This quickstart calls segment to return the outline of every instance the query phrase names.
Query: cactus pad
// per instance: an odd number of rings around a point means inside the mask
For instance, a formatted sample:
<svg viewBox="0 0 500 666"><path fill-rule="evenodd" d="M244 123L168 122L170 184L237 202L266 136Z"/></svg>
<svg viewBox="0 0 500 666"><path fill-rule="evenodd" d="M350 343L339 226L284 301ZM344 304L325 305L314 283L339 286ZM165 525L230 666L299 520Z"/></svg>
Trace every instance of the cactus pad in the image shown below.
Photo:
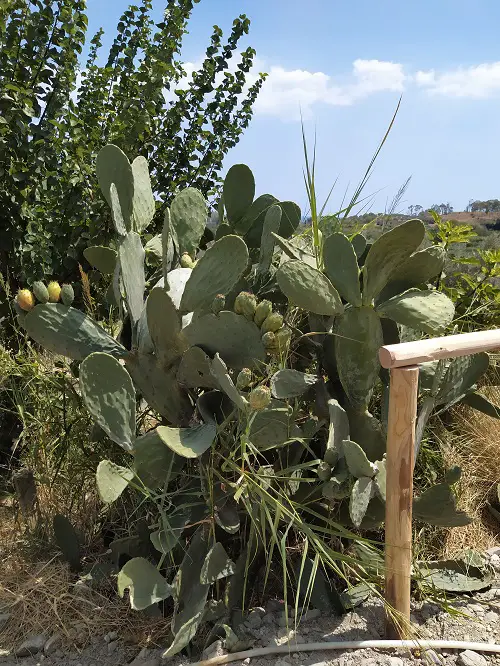
<svg viewBox="0 0 500 666"><path fill-rule="evenodd" d="M361 306L361 295L359 279L359 272L356 254L354 249L348 238L343 233L334 233L327 237L324 242L323 249L323 257L326 275L342 297L354 306Z"/></svg>
<svg viewBox="0 0 500 666"><path fill-rule="evenodd" d="M227 218L236 231L240 231L238 223L250 207L253 201L255 193L255 182L253 174L249 167L243 164L236 164L230 168L224 180L223 189L223 197Z"/></svg>
<svg viewBox="0 0 500 666"><path fill-rule="evenodd" d="M187 349L183 355L177 373L177 377L180 384L189 388L213 388L218 387L218 383L212 374L210 366L211 362L210 359L201 348L194 346Z"/></svg>
<svg viewBox="0 0 500 666"><path fill-rule="evenodd" d="M142 156L138 156L132 163L131 168L132 168L134 184L133 201L133 212L134 230L139 233L145 230L152 220L155 213L155 202L152 190L148 164L146 158Z"/></svg>
<svg viewBox="0 0 500 666"><path fill-rule="evenodd" d="M164 289L154 288L149 294L146 304L147 320L148 328L159 362L166 368L170 367L175 360L179 359L188 346L181 329L181 319L169 295Z"/></svg>
<svg viewBox="0 0 500 666"><path fill-rule="evenodd" d="M165 426L158 426L155 431L162 441L176 454L186 458L198 458L210 448L216 436L216 427L212 424L205 424L191 428L173 428Z"/></svg>
<svg viewBox="0 0 500 666"><path fill-rule="evenodd" d="M122 280L126 298L128 312L134 328L141 315L144 305L145 278L144 269L144 263L145 253L139 235L134 232L130 232L121 241L118 252Z"/></svg>
<svg viewBox="0 0 500 666"><path fill-rule="evenodd" d="M109 460L102 460L97 467L96 476L96 483L100 498L105 503L111 503L117 500L133 478L134 474L131 470L125 467L117 465Z"/></svg>
<svg viewBox="0 0 500 666"><path fill-rule="evenodd" d="M208 212L206 202L200 191L195 188L188 187L177 194L173 200L170 209L170 227L179 256L186 252L190 254L196 251L204 232L207 221Z"/></svg>
<svg viewBox="0 0 500 666"><path fill-rule="evenodd" d="M118 593L122 599L127 588L129 591L129 599L132 610L143 610L171 596L172 594L172 588L162 576L154 565L144 558L138 557L130 560L125 564L119 573L117 581Z"/></svg>
<svg viewBox="0 0 500 666"><path fill-rule="evenodd" d="M108 144L99 151L96 161L96 171L99 184L102 192L108 204L112 207L111 184L115 185L119 203L126 231L130 231L133 212L134 186L134 177L132 167L126 155L116 146L112 144ZM120 229L116 230L120 233Z"/></svg>
<svg viewBox="0 0 500 666"><path fill-rule="evenodd" d="M186 459L177 455L169 448L165 444L154 429L136 439L133 446L133 451L136 474L145 486L153 490L159 487L164 488L180 474L185 465Z"/></svg>
<svg viewBox="0 0 500 666"><path fill-rule="evenodd" d="M273 257L275 242L275 238L273 234L278 232L280 227L280 223L282 216L282 210L279 205L273 205L268 210L265 216L261 240L258 273L263 274L267 273L270 269Z"/></svg>
<svg viewBox="0 0 500 666"><path fill-rule="evenodd" d="M444 332L453 320L455 308L453 302L441 292L435 291L422 291L418 289L411 289L401 294L393 297L384 303L377 306L377 310L380 314L408 327L431 334Z"/></svg>
<svg viewBox="0 0 500 666"><path fill-rule="evenodd" d="M277 272L277 279L279 287L292 303L307 311L318 314L331 315L343 313L343 306L338 293L326 276L316 269L301 261L292 260L283 264Z"/></svg>
<svg viewBox="0 0 500 666"><path fill-rule="evenodd" d="M314 375L305 373L292 369L282 369L275 373L271 379L271 389L273 397L280 399L289 399L299 397L302 395L318 381L318 377Z"/></svg>

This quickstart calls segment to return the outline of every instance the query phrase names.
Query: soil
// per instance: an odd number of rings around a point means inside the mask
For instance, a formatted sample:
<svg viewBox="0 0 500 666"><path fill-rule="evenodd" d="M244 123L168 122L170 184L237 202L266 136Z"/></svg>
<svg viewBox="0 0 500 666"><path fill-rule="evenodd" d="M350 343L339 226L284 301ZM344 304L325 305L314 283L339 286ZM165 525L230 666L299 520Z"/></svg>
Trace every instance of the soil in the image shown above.
<svg viewBox="0 0 500 666"><path fill-rule="evenodd" d="M384 611L381 601L373 598L347 615L338 618L313 609L295 629L286 627L282 604L272 600L265 609L258 609L236 630L240 638L247 641L251 648L272 645L290 645L289 653L232 663L238 666L249 663L253 666L325 666L329 664L337 666L408 666L412 664L426 664L441 663L447 666L486 666L490 664L500 664L500 655L484 653L463 654L459 651L427 652L411 655L407 652L364 650L339 652L329 651L297 654L293 644L340 640L368 640L384 638ZM453 602L454 613L450 614L434 604L426 603L414 606L412 613L416 637L494 643L500 643L500 580L498 586L480 594ZM55 644L56 651L46 656L42 651L35 655L23 658L4 653L0 658L0 666L98 666L126 666L160 666L161 648L142 650L124 643L115 635L95 636L86 647L80 650ZM194 654L192 660L181 654L161 663L170 666L186 666L200 657ZM217 642L204 651L205 658L224 653L221 642Z"/></svg>

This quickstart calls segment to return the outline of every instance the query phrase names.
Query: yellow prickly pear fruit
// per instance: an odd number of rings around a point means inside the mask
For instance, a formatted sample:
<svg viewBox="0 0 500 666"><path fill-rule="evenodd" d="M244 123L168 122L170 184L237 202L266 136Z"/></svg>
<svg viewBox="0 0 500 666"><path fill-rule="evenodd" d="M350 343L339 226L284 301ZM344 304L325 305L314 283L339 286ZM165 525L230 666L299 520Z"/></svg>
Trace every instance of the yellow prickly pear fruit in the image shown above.
<svg viewBox="0 0 500 666"><path fill-rule="evenodd" d="M272 332L276 332L282 327L283 323L283 318L281 314L274 312L272 312L269 316L268 315L262 324L261 331L264 333L271 331Z"/></svg>
<svg viewBox="0 0 500 666"><path fill-rule="evenodd" d="M251 320L253 320L257 305L257 301L255 296L249 292L241 291L236 297L234 303L234 312L238 314L242 315Z"/></svg>
<svg viewBox="0 0 500 666"><path fill-rule="evenodd" d="M271 394L270 389L264 386L259 386L252 390L249 395L248 399L250 406L253 410L261 410L266 408L270 404L271 398Z"/></svg>
<svg viewBox="0 0 500 666"><path fill-rule="evenodd" d="M49 301L54 303L59 301L61 292L61 287L57 281L51 281L48 285L47 289L49 294Z"/></svg>
<svg viewBox="0 0 500 666"><path fill-rule="evenodd" d="M265 333L262 337L262 342L265 348L268 352L275 349L276 347L275 334L270 331Z"/></svg>
<svg viewBox="0 0 500 666"><path fill-rule="evenodd" d="M252 380L252 371L248 368L243 368L237 375L236 383L236 387L241 390L242 389L248 388Z"/></svg>
<svg viewBox="0 0 500 666"><path fill-rule="evenodd" d="M257 305L254 316L254 321L259 328L263 323L266 318L271 314L272 310L272 303L268 300L263 300Z"/></svg>
<svg viewBox="0 0 500 666"><path fill-rule="evenodd" d="M183 253L180 259L180 263L181 267L186 268L194 268L196 261L195 263L189 254L190 253Z"/></svg>
<svg viewBox="0 0 500 666"><path fill-rule="evenodd" d="M33 283L33 292L35 297L39 302L43 304L49 302L49 293L45 285L42 281L38 281Z"/></svg>
<svg viewBox="0 0 500 666"><path fill-rule="evenodd" d="M34 297L32 293L29 289L22 289L17 293L16 301L19 306L22 310L27 312L31 310L35 306L35 301Z"/></svg>
<svg viewBox="0 0 500 666"><path fill-rule="evenodd" d="M61 299L64 305L71 306L74 299L74 292L73 288L71 284L63 284L61 291Z"/></svg>

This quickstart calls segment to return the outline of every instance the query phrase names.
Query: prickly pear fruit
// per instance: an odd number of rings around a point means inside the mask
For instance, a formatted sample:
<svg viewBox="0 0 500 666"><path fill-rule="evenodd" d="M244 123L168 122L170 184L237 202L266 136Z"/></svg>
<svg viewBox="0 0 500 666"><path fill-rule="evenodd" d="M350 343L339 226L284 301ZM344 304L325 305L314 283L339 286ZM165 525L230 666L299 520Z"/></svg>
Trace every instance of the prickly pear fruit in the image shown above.
<svg viewBox="0 0 500 666"><path fill-rule="evenodd" d="M51 281L47 287L49 295L49 301L52 302L58 302L60 298L61 291L61 287L57 281Z"/></svg>
<svg viewBox="0 0 500 666"><path fill-rule="evenodd" d="M73 288L71 284L63 284L61 291L61 299L64 305L69 306L73 303L74 299L74 292Z"/></svg>
<svg viewBox="0 0 500 666"><path fill-rule="evenodd" d="M17 293L16 301L20 308L24 311L28 312L34 307L35 303L34 297L31 291L27 289L22 289Z"/></svg>
<svg viewBox="0 0 500 666"><path fill-rule="evenodd" d="M14 310L19 317L23 317L27 314L25 310L22 309L16 299L15 298L12 302L12 306Z"/></svg>
<svg viewBox="0 0 500 666"><path fill-rule="evenodd" d="M264 320L261 327L261 331L264 333L271 331L272 332L276 332L282 327L283 323L283 318L281 314L273 312Z"/></svg>
<svg viewBox="0 0 500 666"><path fill-rule="evenodd" d="M326 462L320 462L317 469L317 474L318 478L322 481L328 481L330 478L332 473L332 469L330 465Z"/></svg>
<svg viewBox="0 0 500 666"><path fill-rule="evenodd" d="M248 388L252 380L252 371L248 368L243 368L237 375L236 383L236 387L241 390L242 389Z"/></svg>
<svg viewBox="0 0 500 666"><path fill-rule="evenodd" d="M238 294L235 299L234 304L234 313L242 315L251 320L253 320L257 305L256 297L252 294L248 292L243 291Z"/></svg>
<svg viewBox="0 0 500 666"><path fill-rule="evenodd" d="M186 268L194 268L195 264L195 263L189 254L190 253L183 253L180 259L180 263L181 267Z"/></svg>
<svg viewBox="0 0 500 666"><path fill-rule="evenodd" d="M49 301L49 293L45 284L41 281L36 281L38 282L33 283L33 292L36 298L40 303L44 304Z"/></svg>
<svg viewBox="0 0 500 666"><path fill-rule="evenodd" d="M276 344L275 335L273 332L266 332L262 337L262 342L265 348L268 352L275 349L276 348Z"/></svg>
<svg viewBox="0 0 500 666"><path fill-rule="evenodd" d="M275 346L278 353L282 353L286 351L289 345L291 338L291 330L285 327L283 327L274 333Z"/></svg>
<svg viewBox="0 0 500 666"><path fill-rule="evenodd" d="M261 326L266 318L271 314L272 310L272 303L268 300L262 300L257 306L255 311L254 320L257 326Z"/></svg>
<svg viewBox="0 0 500 666"><path fill-rule="evenodd" d="M259 386L252 390L249 395L248 399L250 406L253 410L261 410L266 408L269 404L271 400L271 393L270 389L264 386Z"/></svg>
<svg viewBox="0 0 500 666"><path fill-rule="evenodd" d="M225 296L222 294L217 294L213 300L211 308L213 313L217 315L220 312L225 309Z"/></svg>

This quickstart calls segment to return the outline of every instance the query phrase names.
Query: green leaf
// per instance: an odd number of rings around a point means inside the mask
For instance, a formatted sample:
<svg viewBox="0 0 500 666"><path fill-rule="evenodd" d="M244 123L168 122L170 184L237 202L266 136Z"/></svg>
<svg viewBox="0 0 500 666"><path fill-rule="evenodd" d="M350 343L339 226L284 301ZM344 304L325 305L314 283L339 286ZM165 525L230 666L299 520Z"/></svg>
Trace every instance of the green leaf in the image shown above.
<svg viewBox="0 0 500 666"><path fill-rule="evenodd" d="M233 575L235 571L235 567L234 563L227 554L223 546L220 542L216 542L207 555L201 570L200 579L201 583L206 584L211 584L220 579Z"/></svg>
<svg viewBox="0 0 500 666"><path fill-rule="evenodd" d="M106 275L112 275L115 269L117 257L117 252L111 248L103 246L89 246L83 252L84 256L89 263L97 270Z"/></svg>
<svg viewBox="0 0 500 666"><path fill-rule="evenodd" d="M290 399L298 397L305 393L307 390L317 383L318 377L315 375L305 373L292 369L283 369L275 373L271 379L271 390L273 397L280 399Z"/></svg>
<svg viewBox="0 0 500 666"><path fill-rule="evenodd" d="M96 473L96 480L98 491L102 501L106 503L111 503L118 499L129 483L134 477L134 473L128 468L116 464L108 460L103 460L98 465Z"/></svg>
<svg viewBox="0 0 500 666"><path fill-rule="evenodd" d="M130 375L116 359L106 353L96 352L87 357L80 365L79 376L83 399L87 408L94 419L108 435L110 439L130 452L135 438L136 421L135 392Z"/></svg>
<svg viewBox="0 0 500 666"><path fill-rule="evenodd" d="M343 312L343 306L338 293L326 276L316 269L301 261L291 260L283 264L278 270L276 275L279 287L285 296L295 305L309 312L331 316Z"/></svg>
<svg viewBox="0 0 500 666"><path fill-rule="evenodd" d="M323 245L323 257L325 268L325 272L328 277L341 296L350 303L355 306L361 306L361 293L359 279L359 272L356 254L352 245L348 238L342 233L334 233L326 238Z"/></svg>
<svg viewBox="0 0 500 666"><path fill-rule="evenodd" d="M122 599L127 588L129 591L129 597L131 608L135 610L142 610L171 596L172 594L172 588L154 566L148 560L138 557L130 560L125 564L119 573L117 580L118 593Z"/></svg>
<svg viewBox="0 0 500 666"><path fill-rule="evenodd" d="M453 320L455 309L453 302L441 292L435 291L422 291L418 289L411 289L394 297L376 307L381 316L387 317L402 325L431 334L444 332Z"/></svg>
<svg viewBox="0 0 500 666"><path fill-rule="evenodd" d="M165 426L158 426L156 429L157 434L168 447L175 453L186 458L195 458L199 457L210 448L216 436L216 427L212 424L205 424L191 428L173 428Z"/></svg>

